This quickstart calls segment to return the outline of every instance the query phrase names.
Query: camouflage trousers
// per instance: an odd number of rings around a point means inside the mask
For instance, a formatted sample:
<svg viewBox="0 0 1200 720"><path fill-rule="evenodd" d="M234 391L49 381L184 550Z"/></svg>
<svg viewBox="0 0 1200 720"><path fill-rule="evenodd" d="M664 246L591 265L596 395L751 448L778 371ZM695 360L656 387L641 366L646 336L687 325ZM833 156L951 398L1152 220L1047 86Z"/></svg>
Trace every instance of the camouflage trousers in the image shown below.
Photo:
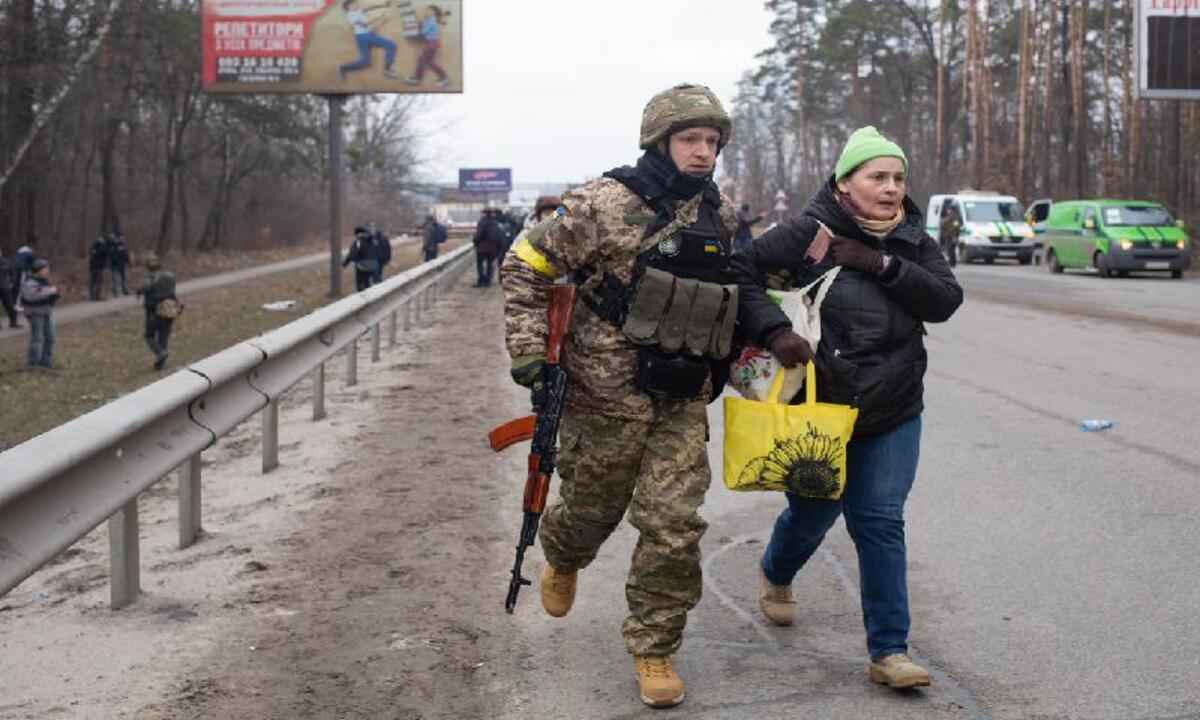
<svg viewBox="0 0 1200 720"><path fill-rule="evenodd" d="M559 498L545 511L539 532L546 560L558 570L569 571L587 567L628 510L629 522L640 532L625 584L629 614L621 628L629 653L640 655L671 655L679 648L688 611L698 603L702 590L700 540L708 525L698 513L711 479L706 450L706 418L704 402L655 402L654 419L647 423L567 410L560 425Z"/></svg>

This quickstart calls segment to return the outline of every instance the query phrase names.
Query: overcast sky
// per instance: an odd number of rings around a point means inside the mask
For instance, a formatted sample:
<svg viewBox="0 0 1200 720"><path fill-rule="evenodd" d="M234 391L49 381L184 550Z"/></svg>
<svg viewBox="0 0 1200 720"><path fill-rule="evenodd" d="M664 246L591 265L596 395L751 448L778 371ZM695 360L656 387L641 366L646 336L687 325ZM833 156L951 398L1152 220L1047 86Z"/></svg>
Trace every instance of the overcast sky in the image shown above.
<svg viewBox="0 0 1200 720"><path fill-rule="evenodd" d="M457 181L458 167L512 167L514 182L553 181L575 182L594 177L613 166L632 163L638 155L637 140L641 111L652 94L683 81L709 85L730 109L738 77L755 66L754 55L768 45L769 15L759 0L465 0L464 94L430 97L424 124L430 128L449 124L448 130L426 144L435 161L430 173L436 180Z"/></svg>

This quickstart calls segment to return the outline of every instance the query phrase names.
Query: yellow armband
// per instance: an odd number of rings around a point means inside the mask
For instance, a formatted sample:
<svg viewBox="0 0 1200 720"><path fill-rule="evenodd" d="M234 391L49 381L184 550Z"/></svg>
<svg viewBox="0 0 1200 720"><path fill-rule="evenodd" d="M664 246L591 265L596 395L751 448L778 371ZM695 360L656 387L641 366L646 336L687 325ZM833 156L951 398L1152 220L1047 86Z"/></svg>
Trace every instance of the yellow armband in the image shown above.
<svg viewBox="0 0 1200 720"><path fill-rule="evenodd" d="M536 248L531 243L525 233L522 233L516 242L512 251L523 261L538 273L551 279L557 279L562 273L558 271L548 257Z"/></svg>

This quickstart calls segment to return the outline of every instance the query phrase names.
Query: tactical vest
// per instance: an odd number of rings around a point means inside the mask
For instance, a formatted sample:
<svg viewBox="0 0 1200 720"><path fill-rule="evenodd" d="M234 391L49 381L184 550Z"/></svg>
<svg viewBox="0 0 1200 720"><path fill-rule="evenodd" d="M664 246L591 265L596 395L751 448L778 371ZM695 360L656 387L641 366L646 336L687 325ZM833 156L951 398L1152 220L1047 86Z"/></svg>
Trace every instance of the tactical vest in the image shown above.
<svg viewBox="0 0 1200 720"><path fill-rule="evenodd" d="M626 338L639 347L636 386L653 396L674 399L698 398L711 371L714 394L719 393L727 374L726 362L731 355L737 311L737 286L728 282L732 237L720 222L718 205L698 196L680 206L674 219L658 230L648 229L643 250L636 258L632 282L627 286L609 272L584 271L578 274L582 301L599 316L621 329ZM645 200L645 194L619 174L605 174L621 182ZM681 219L695 203L696 221L685 224Z"/></svg>

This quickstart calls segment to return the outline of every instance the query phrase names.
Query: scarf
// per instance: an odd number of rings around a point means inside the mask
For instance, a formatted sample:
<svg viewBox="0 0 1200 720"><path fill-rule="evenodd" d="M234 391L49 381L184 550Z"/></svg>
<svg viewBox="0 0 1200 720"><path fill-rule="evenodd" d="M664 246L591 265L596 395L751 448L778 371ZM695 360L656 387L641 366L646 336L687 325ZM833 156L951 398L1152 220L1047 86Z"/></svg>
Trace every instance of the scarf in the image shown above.
<svg viewBox="0 0 1200 720"><path fill-rule="evenodd" d="M707 206L708 212L702 212L710 224L716 221L716 212L721 203L719 191L710 174L702 177L698 177L679 171L671 159L654 148L647 150L639 159L635 167L626 166L608 171L603 175L620 181L640 196L654 209L656 216L646 229L644 237L650 237L674 221L678 205L692 199L698 194L702 194L702 206Z"/></svg>
<svg viewBox="0 0 1200 720"><path fill-rule="evenodd" d="M902 203L895 216L887 220L875 220L867 218L862 214L861 210L848 193L837 191L835 193L839 204L862 230L868 234L880 239L884 239L906 219L906 213Z"/></svg>

